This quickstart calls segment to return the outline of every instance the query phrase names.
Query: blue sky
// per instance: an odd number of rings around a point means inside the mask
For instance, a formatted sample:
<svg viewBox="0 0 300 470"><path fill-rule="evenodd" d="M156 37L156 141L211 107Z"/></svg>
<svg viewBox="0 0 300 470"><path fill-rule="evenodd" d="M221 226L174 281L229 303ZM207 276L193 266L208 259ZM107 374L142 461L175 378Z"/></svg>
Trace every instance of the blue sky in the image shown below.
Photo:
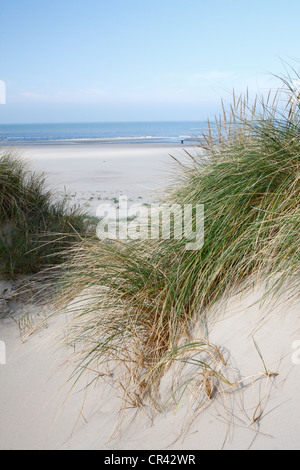
<svg viewBox="0 0 300 470"><path fill-rule="evenodd" d="M220 110L220 96L228 100L233 87L240 91L248 85L251 92L277 86L270 73L285 73L280 58L294 65L299 58L299 32L300 0L279 1L275 0L217 0L213 1L193 0L50 0L1 0L0 15L0 79L7 83L7 105L0 105L0 123L124 121L179 120L204 120Z"/></svg>

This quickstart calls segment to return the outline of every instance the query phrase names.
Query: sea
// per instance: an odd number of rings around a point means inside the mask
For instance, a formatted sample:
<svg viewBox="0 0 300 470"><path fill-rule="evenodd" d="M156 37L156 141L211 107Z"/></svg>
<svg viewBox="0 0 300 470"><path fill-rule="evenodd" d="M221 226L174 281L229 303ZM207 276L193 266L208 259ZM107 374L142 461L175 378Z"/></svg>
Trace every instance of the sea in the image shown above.
<svg viewBox="0 0 300 470"><path fill-rule="evenodd" d="M167 144L186 143L197 143L203 134L201 133L207 129L207 123L202 121L164 122L125 122L77 123L59 123L37 124L0 124L0 144L11 145L44 145L71 144L76 145L86 143L103 143L107 144L130 143L163 143Z"/></svg>

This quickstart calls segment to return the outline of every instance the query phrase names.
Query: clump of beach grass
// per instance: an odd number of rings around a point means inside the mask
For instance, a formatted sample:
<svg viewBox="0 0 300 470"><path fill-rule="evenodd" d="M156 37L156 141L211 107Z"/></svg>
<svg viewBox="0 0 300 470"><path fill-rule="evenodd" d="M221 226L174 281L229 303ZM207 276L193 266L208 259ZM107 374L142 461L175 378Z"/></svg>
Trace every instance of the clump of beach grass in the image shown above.
<svg viewBox="0 0 300 470"><path fill-rule="evenodd" d="M57 199L47 187L43 174L31 171L18 155L8 150L2 149L0 153L0 271L2 276L13 277L19 274L35 273L47 266L57 265L65 259L66 249L73 242L79 239L78 235L87 232L87 218L78 208L68 208L67 196Z"/></svg>
<svg viewBox="0 0 300 470"><path fill-rule="evenodd" d="M113 367L116 362L123 363L136 393L141 397L159 384L160 378L173 361L184 357L191 343L192 323L204 318L210 308L224 296L245 284L249 279L268 280L269 289L273 292L285 283L299 282L300 183L299 179L300 157L300 111L291 81L288 85L275 92L270 92L267 99L257 97L251 104L248 95L236 97L234 93L232 102L227 110L224 105L222 113L213 126L209 124L207 132L199 142L199 156L190 155L188 163L178 163L176 181L169 189L165 202L175 204L205 204L205 240L202 250L188 251L184 248L188 240L132 241L84 241L75 249L65 269L63 284L65 302L82 292L89 292L86 301L73 304L74 320L68 339L80 356L75 374L82 374L86 369L99 370L101 363ZM202 364L205 370L212 372L209 365Z"/></svg>

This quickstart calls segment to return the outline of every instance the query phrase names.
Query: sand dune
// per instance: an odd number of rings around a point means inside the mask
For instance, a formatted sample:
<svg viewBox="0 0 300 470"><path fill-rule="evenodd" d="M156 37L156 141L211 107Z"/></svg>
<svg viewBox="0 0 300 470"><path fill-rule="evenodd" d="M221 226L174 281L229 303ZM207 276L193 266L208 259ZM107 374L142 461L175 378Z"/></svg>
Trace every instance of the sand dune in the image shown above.
<svg viewBox="0 0 300 470"><path fill-rule="evenodd" d="M71 391L68 379L73 370L72 362L65 364L73 356L60 343L69 320L66 316L57 317L49 321L31 336L20 339L20 332L13 318L1 319L1 339L5 341L7 349L7 364L0 366L1 387L0 394L0 449L189 449L299 449L299 424L300 408L297 391L300 378L300 366L295 363L296 353L293 346L300 337L299 299L295 298L280 303L272 301L257 303L263 291L258 288L243 295L232 296L226 303L219 306L218 321L209 321L210 341L219 347L228 362L226 373L229 377L240 380L241 387L224 387L223 393L217 393L211 401L207 401L200 406L195 397L196 388L187 393L178 407L169 404L163 413L155 413L146 407L140 410L130 409L121 412L120 390L112 387L101 378L85 391L85 386L93 377L86 377ZM176 370L170 370L161 383L161 402L166 402ZM265 377L264 367L253 342L253 337L259 346L268 370L279 375L275 377ZM195 326L194 339L198 339L200 331Z"/></svg>

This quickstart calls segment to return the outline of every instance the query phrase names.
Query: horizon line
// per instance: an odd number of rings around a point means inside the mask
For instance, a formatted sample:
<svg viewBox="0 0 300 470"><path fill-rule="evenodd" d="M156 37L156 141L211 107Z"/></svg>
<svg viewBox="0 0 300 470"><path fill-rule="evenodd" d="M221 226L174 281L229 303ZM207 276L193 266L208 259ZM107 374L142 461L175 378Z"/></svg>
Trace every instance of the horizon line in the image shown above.
<svg viewBox="0 0 300 470"><path fill-rule="evenodd" d="M146 123L144 124L151 123L166 123L170 122L174 123L187 122L185 123L192 122L207 122L208 119L198 120L188 120L184 119L184 120L141 120L117 121L60 121L38 122L13 122L1 123L0 121L0 126L5 125L38 125L61 124L127 124Z"/></svg>

